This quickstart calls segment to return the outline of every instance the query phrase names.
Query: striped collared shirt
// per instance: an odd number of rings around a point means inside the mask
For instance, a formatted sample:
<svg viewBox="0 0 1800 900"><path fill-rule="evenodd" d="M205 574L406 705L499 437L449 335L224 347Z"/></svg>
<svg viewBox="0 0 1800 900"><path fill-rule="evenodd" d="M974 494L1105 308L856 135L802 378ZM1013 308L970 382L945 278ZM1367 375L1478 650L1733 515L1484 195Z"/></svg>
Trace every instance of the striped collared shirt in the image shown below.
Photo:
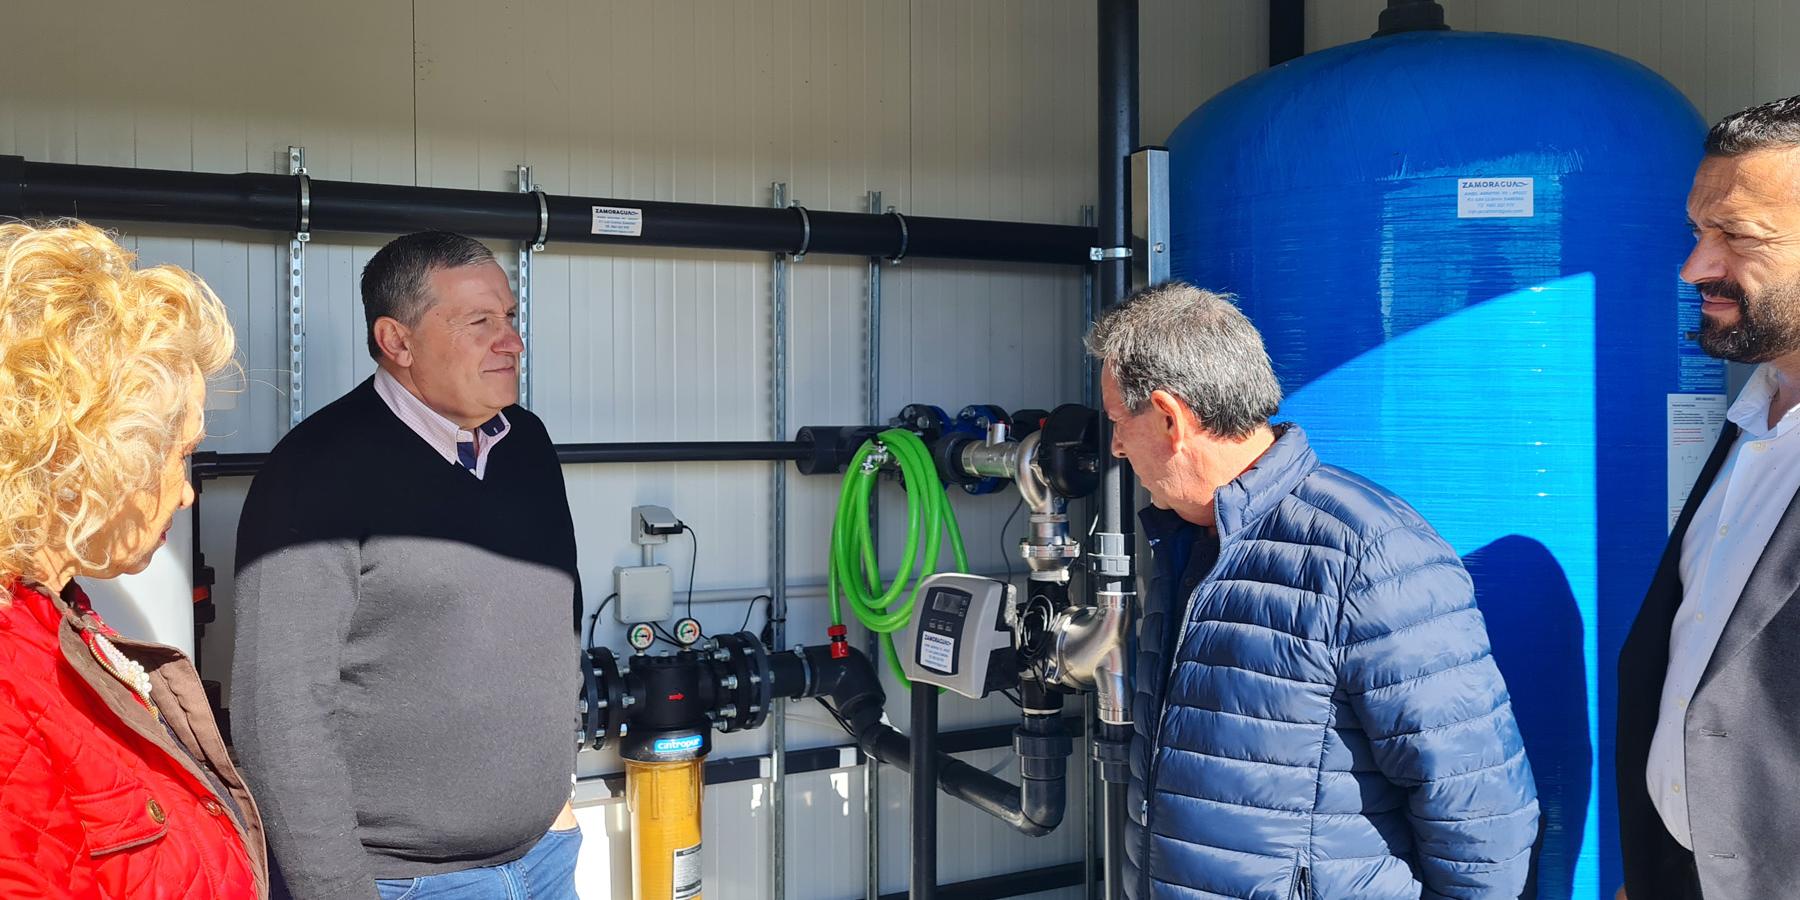
<svg viewBox="0 0 1800 900"><path fill-rule="evenodd" d="M493 447L510 432L510 424L501 412L475 429L463 429L433 410L384 369L378 367L374 380L374 389L393 413L449 463L463 467L480 480L484 477L488 457Z"/></svg>

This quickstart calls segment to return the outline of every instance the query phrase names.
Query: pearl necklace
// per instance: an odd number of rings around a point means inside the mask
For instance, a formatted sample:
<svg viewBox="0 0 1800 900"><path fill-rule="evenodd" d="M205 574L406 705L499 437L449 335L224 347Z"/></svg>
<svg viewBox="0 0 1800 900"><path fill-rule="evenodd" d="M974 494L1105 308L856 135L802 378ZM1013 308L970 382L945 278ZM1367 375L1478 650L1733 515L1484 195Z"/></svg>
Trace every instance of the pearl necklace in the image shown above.
<svg viewBox="0 0 1800 900"><path fill-rule="evenodd" d="M102 633L96 630L89 633L95 655L111 673L133 691L144 705L154 714L158 712L151 700L151 683L148 673L140 663L128 657L121 651Z"/></svg>

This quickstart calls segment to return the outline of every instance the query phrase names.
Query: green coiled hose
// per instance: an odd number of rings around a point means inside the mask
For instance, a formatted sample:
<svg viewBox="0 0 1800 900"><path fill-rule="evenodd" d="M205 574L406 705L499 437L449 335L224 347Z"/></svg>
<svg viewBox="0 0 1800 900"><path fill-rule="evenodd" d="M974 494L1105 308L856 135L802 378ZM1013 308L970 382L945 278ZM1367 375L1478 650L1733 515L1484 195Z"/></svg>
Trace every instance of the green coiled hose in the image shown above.
<svg viewBox="0 0 1800 900"><path fill-rule="evenodd" d="M921 583L935 572L943 534L948 532L958 571L968 571L968 562L959 525L928 448L917 435L904 429L891 429L864 443L853 457L844 479L832 532L828 586L833 624L843 624L840 598L847 598L852 612L865 627L882 636L886 658L902 685L911 685L901 667L892 635L910 621ZM877 482L879 465L865 464L881 445L900 469L907 495L907 527L903 555L893 582L883 587L870 524L869 503ZM921 534L924 538L923 557L919 559Z"/></svg>

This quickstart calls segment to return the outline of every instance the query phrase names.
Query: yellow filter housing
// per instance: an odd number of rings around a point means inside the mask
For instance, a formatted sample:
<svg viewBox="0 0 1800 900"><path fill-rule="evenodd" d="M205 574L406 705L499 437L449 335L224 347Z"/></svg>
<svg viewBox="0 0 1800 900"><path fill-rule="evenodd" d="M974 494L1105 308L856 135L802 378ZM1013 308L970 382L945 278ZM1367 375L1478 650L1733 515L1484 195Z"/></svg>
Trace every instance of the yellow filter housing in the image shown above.
<svg viewBox="0 0 1800 900"><path fill-rule="evenodd" d="M702 900L701 861L701 807L704 757L680 762L650 762L626 761L626 796L631 819L633 900Z"/></svg>

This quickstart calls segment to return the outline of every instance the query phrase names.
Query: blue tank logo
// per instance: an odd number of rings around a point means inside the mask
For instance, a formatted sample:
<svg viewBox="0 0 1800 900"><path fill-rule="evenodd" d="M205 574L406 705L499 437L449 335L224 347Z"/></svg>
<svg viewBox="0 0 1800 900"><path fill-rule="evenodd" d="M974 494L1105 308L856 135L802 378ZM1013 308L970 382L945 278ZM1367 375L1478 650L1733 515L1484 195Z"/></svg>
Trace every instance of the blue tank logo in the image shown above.
<svg viewBox="0 0 1800 900"><path fill-rule="evenodd" d="M658 739L653 742L652 749L656 754L670 754L696 751L701 748L702 738L699 734L680 737Z"/></svg>

